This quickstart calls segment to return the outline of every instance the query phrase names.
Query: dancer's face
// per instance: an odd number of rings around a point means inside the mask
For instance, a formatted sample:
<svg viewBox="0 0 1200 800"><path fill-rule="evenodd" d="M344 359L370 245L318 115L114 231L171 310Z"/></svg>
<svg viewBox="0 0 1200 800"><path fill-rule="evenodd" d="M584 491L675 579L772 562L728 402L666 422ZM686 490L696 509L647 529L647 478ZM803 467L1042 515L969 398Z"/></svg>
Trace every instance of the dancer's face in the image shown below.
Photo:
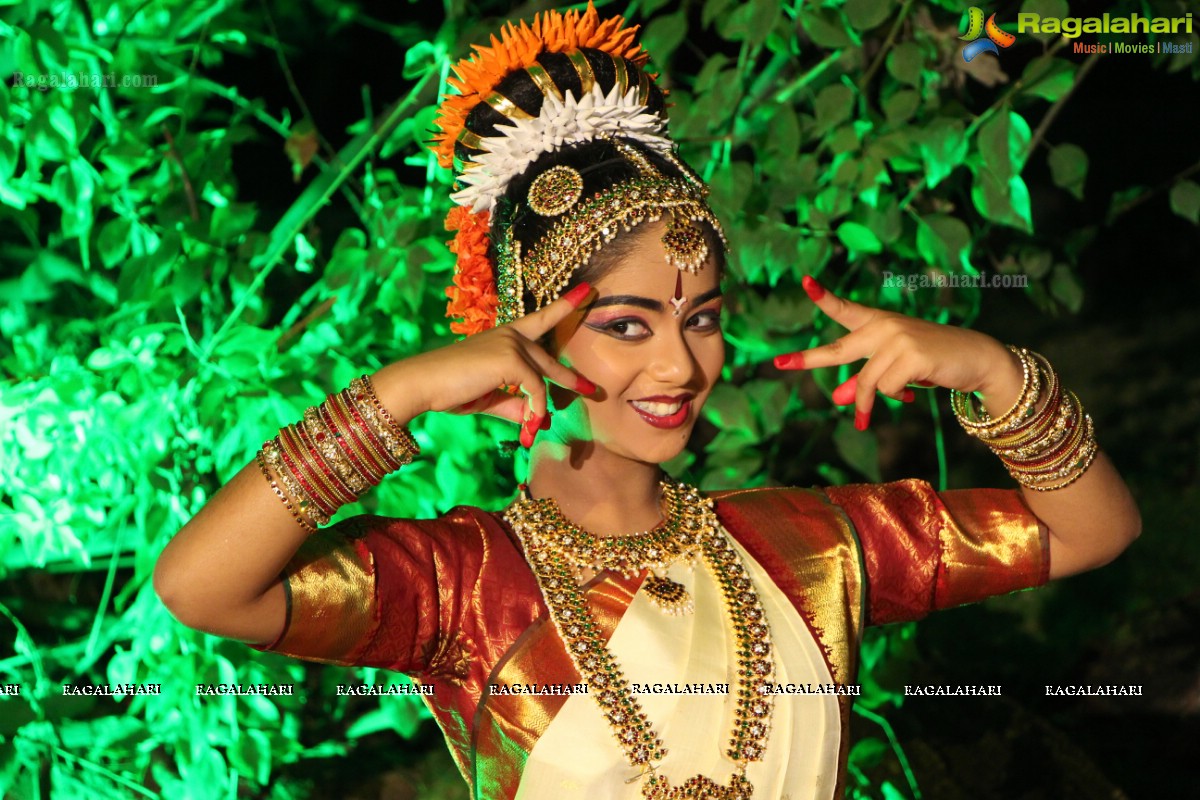
<svg viewBox="0 0 1200 800"><path fill-rule="evenodd" d="M724 361L719 268L713 256L697 276L668 264L661 238L667 226L649 222L630 231L617 264L592 283L596 294L577 330L557 348L563 360L601 388L594 397L577 396L553 417L552 439L588 441L617 455L645 463L662 463L680 454L719 375Z"/></svg>

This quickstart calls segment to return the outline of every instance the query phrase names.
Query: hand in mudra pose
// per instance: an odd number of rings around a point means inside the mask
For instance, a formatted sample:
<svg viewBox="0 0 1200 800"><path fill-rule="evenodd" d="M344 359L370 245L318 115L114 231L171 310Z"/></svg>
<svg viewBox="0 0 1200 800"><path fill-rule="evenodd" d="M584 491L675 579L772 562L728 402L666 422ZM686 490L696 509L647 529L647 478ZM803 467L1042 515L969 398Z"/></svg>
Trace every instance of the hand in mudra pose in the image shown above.
<svg viewBox="0 0 1200 800"><path fill-rule="evenodd" d="M391 367L411 370L413 377L405 385L422 388L418 395L424 400L414 410L418 413L433 411L467 414L484 413L521 424L521 443L527 447L531 444L535 432L549 422L547 381L575 393L591 395L598 389L590 380L564 365L541 346L539 340L571 317L593 289L584 282L542 308L505 325L501 325L448 346L413 357ZM517 393L506 391L501 387L516 387Z"/></svg>
<svg viewBox="0 0 1200 800"><path fill-rule="evenodd" d="M963 392L978 392L995 407L1014 402L1021 387L1022 371L1016 359L1000 342L978 331L936 323L850 301L827 291L811 277L804 277L805 290L821 311L850 331L829 344L776 357L775 364L780 369L793 370L837 366L867 359L861 370L834 390L832 400L839 405L855 405L855 427L865 431L877 392L910 403L915 397L910 385L938 386Z"/></svg>

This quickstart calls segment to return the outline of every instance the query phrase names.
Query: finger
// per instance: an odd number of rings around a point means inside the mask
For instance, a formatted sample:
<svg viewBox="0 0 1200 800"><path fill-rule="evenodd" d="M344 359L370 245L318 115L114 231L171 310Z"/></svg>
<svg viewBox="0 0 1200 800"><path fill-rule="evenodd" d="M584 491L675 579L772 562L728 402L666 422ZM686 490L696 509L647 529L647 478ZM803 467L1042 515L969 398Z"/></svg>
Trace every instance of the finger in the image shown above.
<svg viewBox="0 0 1200 800"><path fill-rule="evenodd" d="M852 376L846 381L834 389L831 398L836 405L849 405L855 402L857 388L858 374Z"/></svg>
<svg viewBox="0 0 1200 800"><path fill-rule="evenodd" d="M909 385L915 375L912 366L901 356L878 378L876 386L877 392L909 404L915 400L915 393Z"/></svg>
<svg viewBox="0 0 1200 800"><path fill-rule="evenodd" d="M849 405L856 402L858 375L856 374L834 389L831 396L832 401L837 405ZM910 388L905 387L897 394L886 391L880 385L880 392L887 395L892 396L906 403L912 403L915 399L915 392Z"/></svg>
<svg viewBox="0 0 1200 800"><path fill-rule="evenodd" d="M827 344L803 351L777 356L774 361L776 367L783 370L810 369L847 364L871 356L874 349L874 339L868 334L852 332Z"/></svg>
<svg viewBox="0 0 1200 800"><path fill-rule="evenodd" d="M483 414L507 420L517 424L522 423L527 409L527 402L525 396L511 394L500 389L496 389L482 397L454 409L454 413L465 414Z"/></svg>
<svg viewBox="0 0 1200 800"><path fill-rule="evenodd" d="M527 448L531 447L543 422L548 416L548 393L545 378L530 362L527 376L519 383L521 391L525 396L527 403L527 412L523 416L519 438L521 445Z"/></svg>
<svg viewBox="0 0 1200 800"><path fill-rule="evenodd" d="M855 428L861 431L866 430L868 426L875 399L875 393L879 387L879 381L893 366L896 360L882 355L871 358L858 373L855 389Z"/></svg>
<svg viewBox="0 0 1200 800"><path fill-rule="evenodd" d="M876 316L878 310L837 296L828 291L810 276L805 276L802 281L802 285L811 300L830 318L852 331L867 323Z"/></svg>
<svg viewBox="0 0 1200 800"><path fill-rule="evenodd" d="M591 381L560 362L535 343L527 347L527 357L536 369L540 370L545 377L553 383L566 389L581 394L591 396L597 392L597 386Z"/></svg>
<svg viewBox="0 0 1200 800"><path fill-rule="evenodd" d="M510 323L510 327L531 340L537 340L555 327L576 311L593 290L588 282L580 284L545 306Z"/></svg>

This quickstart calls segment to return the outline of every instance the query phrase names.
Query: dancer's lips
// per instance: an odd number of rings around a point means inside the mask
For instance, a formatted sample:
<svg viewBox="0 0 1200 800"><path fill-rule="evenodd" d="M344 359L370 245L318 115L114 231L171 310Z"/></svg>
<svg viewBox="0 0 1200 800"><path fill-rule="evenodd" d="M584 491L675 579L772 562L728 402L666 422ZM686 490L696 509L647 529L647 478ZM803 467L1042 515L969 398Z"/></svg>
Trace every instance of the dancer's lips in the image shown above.
<svg viewBox="0 0 1200 800"><path fill-rule="evenodd" d="M634 410L646 421L653 426L661 428L676 428L683 424L690 415L692 395L688 394L673 396L655 396L629 401Z"/></svg>

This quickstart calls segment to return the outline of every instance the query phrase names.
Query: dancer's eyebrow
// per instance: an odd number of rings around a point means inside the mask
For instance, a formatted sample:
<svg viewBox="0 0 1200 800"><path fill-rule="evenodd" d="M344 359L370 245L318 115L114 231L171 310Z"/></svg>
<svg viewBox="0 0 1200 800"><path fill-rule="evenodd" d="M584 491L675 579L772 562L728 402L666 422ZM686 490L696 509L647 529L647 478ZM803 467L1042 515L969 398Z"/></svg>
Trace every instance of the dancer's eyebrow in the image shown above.
<svg viewBox="0 0 1200 800"><path fill-rule="evenodd" d="M660 312L664 310L664 303L654 299L635 295L611 295L597 299L588 306L588 310L617 305L626 305L643 308L648 310ZM698 306L714 298L722 295L721 287L716 287L698 296L692 301L691 306Z"/></svg>

